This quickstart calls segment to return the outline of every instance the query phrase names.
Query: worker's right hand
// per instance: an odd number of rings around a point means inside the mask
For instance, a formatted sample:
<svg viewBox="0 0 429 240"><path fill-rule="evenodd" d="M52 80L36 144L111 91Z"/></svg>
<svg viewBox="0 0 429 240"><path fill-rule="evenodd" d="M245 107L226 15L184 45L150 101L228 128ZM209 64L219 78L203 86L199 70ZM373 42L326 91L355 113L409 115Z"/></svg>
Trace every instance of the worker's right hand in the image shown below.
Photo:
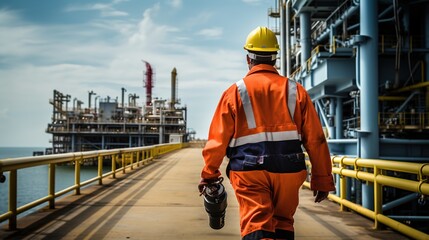
<svg viewBox="0 0 429 240"><path fill-rule="evenodd" d="M220 181L220 178L206 179L202 178L200 181L199 185L198 183L198 188L200 195L202 195L204 191L207 186L216 182Z"/></svg>

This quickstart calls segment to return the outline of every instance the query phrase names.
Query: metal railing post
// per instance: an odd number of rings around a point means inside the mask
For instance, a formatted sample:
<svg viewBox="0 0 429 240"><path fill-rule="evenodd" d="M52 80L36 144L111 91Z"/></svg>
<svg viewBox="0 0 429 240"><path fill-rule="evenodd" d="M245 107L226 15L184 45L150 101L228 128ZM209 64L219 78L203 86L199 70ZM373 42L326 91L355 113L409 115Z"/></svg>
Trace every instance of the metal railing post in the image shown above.
<svg viewBox="0 0 429 240"><path fill-rule="evenodd" d="M9 219L9 230L16 230L17 226L17 170L11 170L9 176L9 211L12 212L12 216Z"/></svg>
<svg viewBox="0 0 429 240"><path fill-rule="evenodd" d="M137 167L141 166L140 165L141 160L140 157L140 153L142 152L138 151L137 150L136 157Z"/></svg>
<svg viewBox="0 0 429 240"><path fill-rule="evenodd" d="M126 172L125 167L126 169L125 157L125 153L121 153L122 163L122 171L125 175Z"/></svg>
<svg viewBox="0 0 429 240"><path fill-rule="evenodd" d="M117 154L113 154L111 157L112 161L112 165L111 167L112 169L111 168L112 172L112 178L116 178L116 164Z"/></svg>
<svg viewBox="0 0 429 240"><path fill-rule="evenodd" d="M55 175L56 167L54 163L50 163L49 166L49 175L48 177L49 181L48 192L50 200L49 201L49 207L50 209L54 209L55 207Z"/></svg>
<svg viewBox="0 0 429 240"><path fill-rule="evenodd" d="M378 220L378 214L382 214L382 185L378 183L377 177L380 173L381 175L381 170L376 166L378 165L374 165L374 228L376 229L380 229L380 224Z"/></svg>
<svg viewBox="0 0 429 240"><path fill-rule="evenodd" d="M346 183L347 183L346 178L342 173L343 168L344 170L344 166L343 161L345 157L342 157L340 160L339 166L340 170L340 200L341 198L340 207L340 211L345 211L345 207L342 200L346 199L346 195L347 187Z"/></svg>
<svg viewBox="0 0 429 240"><path fill-rule="evenodd" d="M75 161L75 192L76 195L80 195L80 166L82 158L82 155L76 160Z"/></svg>
<svg viewBox="0 0 429 240"><path fill-rule="evenodd" d="M103 177L102 179L103 171L103 156L99 154L98 157L98 175L99 179L98 184L101 185L102 185L102 181Z"/></svg>

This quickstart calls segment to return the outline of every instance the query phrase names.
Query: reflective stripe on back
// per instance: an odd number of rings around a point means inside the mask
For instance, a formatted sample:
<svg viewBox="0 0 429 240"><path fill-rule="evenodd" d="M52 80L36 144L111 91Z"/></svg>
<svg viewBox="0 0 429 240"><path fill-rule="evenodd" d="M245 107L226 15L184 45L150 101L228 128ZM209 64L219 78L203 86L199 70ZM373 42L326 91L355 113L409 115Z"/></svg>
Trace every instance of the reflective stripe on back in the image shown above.
<svg viewBox="0 0 429 240"><path fill-rule="evenodd" d="M290 79L288 79L288 98L287 102L288 108L291 118L291 119L294 124L294 115L296 104L297 85L298 84L294 81Z"/></svg>
<svg viewBox="0 0 429 240"><path fill-rule="evenodd" d="M255 118L254 115L251 102L248 94L246 86L243 79L242 79L237 82L236 83L240 96L243 106L245 113L248 126L249 130L250 129L256 128Z"/></svg>
<svg viewBox="0 0 429 240"><path fill-rule="evenodd" d="M255 143L269 141L274 141L301 140L301 137L296 129L291 131L273 132L263 132L246 136L231 139L228 147L235 147L251 143ZM250 129L256 128L256 124L253 110L246 86L243 79L240 79L236 84L242 103L244 110L249 130ZM288 91L287 104L292 123L294 123L294 115L296 104L297 88L297 84L295 81L288 79Z"/></svg>
<svg viewBox="0 0 429 240"><path fill-rule="evenodd" d="M301 136L299 135L297 130L290 130L292 131L272 132L263 132L232 139L231 140L229 144L229 147L235 147L251 143L255 143L269 141L278 141L297 140L301 140Z"/></svg>

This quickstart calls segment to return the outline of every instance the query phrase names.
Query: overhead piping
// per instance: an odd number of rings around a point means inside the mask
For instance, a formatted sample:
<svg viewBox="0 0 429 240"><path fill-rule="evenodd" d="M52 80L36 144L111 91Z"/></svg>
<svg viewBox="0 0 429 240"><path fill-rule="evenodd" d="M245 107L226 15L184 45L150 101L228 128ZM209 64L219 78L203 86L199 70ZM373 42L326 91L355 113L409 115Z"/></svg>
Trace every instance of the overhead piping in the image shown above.
<svg viewBox="0 0 429 240"><path fill-rule="evenodd" d="M359 9L360 2L357 0L355 1L353 1L353 6L347 9L344 14L335 21L332 25L333 29L337 27L344 22L344 20L357 13L358 13ZM331 27L327 27L323 33L317 38L314 40L316 40L316 44L319 44L323 42L329 36L331 31Z"/></svg>

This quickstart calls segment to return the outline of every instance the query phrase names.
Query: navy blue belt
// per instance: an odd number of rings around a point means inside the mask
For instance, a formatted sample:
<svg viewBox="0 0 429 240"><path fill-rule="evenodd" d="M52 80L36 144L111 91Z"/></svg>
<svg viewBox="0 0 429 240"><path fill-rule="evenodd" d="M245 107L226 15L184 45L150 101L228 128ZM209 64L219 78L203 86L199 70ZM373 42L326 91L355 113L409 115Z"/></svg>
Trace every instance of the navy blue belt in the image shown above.
<svg viewBox="0 0 429 240"><path fill-rule="evenodd" d="M243 159L236 158L230 160L228 168L234 171L244 171L261 170L265 170L269 172L278 173L290 173L299 172L306 169L305 159L305 155L302 153L296 153L292 154L283 154L263 155L259 156L251 155L245 155Z"/></svg>

